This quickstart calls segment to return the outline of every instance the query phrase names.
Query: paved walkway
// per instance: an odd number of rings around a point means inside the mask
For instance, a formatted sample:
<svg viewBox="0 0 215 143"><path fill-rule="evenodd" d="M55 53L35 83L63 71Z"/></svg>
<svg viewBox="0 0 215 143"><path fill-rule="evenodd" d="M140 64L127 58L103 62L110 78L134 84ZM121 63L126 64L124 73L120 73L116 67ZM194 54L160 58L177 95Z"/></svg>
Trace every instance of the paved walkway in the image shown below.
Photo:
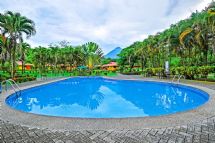
<svg viewBox="0 0 215 143"><path fill-rule="evenodd" d="M97 130L75 131L68 131L60 132L56 131L44 130L33 128L24 127L19 125L14 125L10 123L6 122L0 120L0 143L60 143L158 143L156 142L163 143L206 143L215 143L215 116L206 120L194 123L188 125L173 127L157 129L132 130ZM200 83L192 82L192 84L200 84L203 86L213 89L215 89L215 84L204 84Z"/></svg>

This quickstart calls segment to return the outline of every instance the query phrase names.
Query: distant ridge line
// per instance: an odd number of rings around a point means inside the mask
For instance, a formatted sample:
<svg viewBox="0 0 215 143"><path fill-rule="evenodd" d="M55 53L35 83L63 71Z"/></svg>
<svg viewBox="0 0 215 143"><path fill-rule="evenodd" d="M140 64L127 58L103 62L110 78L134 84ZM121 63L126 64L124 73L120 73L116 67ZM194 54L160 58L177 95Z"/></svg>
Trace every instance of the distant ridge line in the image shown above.
<svg viewBox="0 0 215 143"><path fill-rule="evenodd" d="M120 57L116 56L122 51L122 48L118 47L117 47L104 56L106 58L116 59Z"/></svg>

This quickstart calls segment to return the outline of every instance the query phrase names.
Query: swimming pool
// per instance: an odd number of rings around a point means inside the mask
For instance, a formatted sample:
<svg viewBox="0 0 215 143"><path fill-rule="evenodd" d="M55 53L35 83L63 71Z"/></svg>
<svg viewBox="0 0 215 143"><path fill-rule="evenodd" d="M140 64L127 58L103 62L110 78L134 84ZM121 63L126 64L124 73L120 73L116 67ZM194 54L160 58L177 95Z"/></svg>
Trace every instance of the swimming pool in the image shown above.
<svg viewBox="0 0 215 143"><path fill-rule="evenodd" d="M6 103L12 108L26 112L44 115L66 117L96 118L117 118L136 117L157 116L171 114L194 109L210 100L208 94L198 89L182 85L178 85L167 83L143 81L125 80L116 80L97 77L76 77L40 86L27 89L22 91L22 95L18 97L14 94L10 96L6 99Z"/></svg>

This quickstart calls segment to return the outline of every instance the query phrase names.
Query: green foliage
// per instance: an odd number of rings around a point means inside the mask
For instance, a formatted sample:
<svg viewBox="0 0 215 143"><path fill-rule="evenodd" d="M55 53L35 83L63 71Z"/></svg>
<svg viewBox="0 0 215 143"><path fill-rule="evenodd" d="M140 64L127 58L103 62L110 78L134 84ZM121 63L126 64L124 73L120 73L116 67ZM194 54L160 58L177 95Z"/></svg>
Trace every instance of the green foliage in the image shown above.
<svg viewBox="0 0 215 143"><path fill-rule="evenodd" d="M185 70L184 74L187 79L194 79L196 75L197 77L198 73L198 67L194 66L190 67L185 68Z"/></svg>
<svg viewBox="0 0 215 143"><path fill-rule="evenodd" d="M1 67L3 69L0 69L8 73L9 74L11 70L11 63L9 62L5 62L3 66L2 64Z"/></svg>
<svg viewBox="0 0 215 143"><path fill-rule="evenodd" d="M171 61L170 66L174 67L178 67L180 64L181 59L178 57L171 57Z"/></svg>
<svg viewBox="0 0 215 143"><path fill-rule="evenodd" d="M8 11L3 14L0 14L0 28L5 35L7 36L5 37L6 41L2 40L3 35L0 35L0 52L4 54L5 58L1 60L1 70L8 71L10 68L11 77L15 78L16 66L16 61L22 61L22 75L26 74L25 73L25 63L30 63L34 64L33 70L39 71L39 75L47 74L51 70L58 71L62 70L67 71L71 71L76 67L86 65L91 69L96 65L100 63L103 53L99 45L93 42L89 42L83 45L79 46L70 46L68 41L63 41L58 44L53 45L53 44L48 47L44 47L40 46L33 49L31 47L29 44L23 42L23 34L25 34L28 38L36 33L35 26L34 22L26 17L22 16L20 13L16 13Z"/></svg>
<svg viewBox="0 0 215 143"><path fill-rule="evenodd" d="M36 79L36 77L24 76L22 77L17 77L13 79L18 83L26 82L31 81L37 80Z"/></svg>
<svg viewBox="0 0 215 143"><path fill-rule="evenodd" d="M187 71L185 70L189 68L187 67L178 67L176 68L177 74L181 75L185 75L186 76Z"/></svg>
<svg viewBox="0 0 215 143"><path fill-rule="evenodd" d="M143 71L144 75L149 76L154 76L164 74L164 68L160 68L162 67L158 68L147 68Z"/></svg>
<svg viewBox="0 0 215 143"><path fill-rule="evenodd" d="M133 44L122 50L119 55L120 59L118 61L119 65L123 68L127 65L131 66L137 64L143 68L153 68L164 67L165 61L169 61L171 67L179 67L178 71L182 74L187 74L184 72L188 72L187 75L188 77L193 78L193 74L195 74L195 68L188 71L182 66L200 66L215 65L215 23L215 13L214 8L215 2L211 2L213 3L206 9L200 12L197 11L191 15L188 19L182 20L177 23L172 25L167 29L162 32L159 32L155 35L151 35L143 41L133 43Z"/></svg>
<svg viewBox="0 0 215 143"><path fill-rule="evenodd" d="M84 54L86 60L86 64L91 70L96 64L100 63L100 61L103 55L102 49L98 46L99 45L93 42L89 42L87 43L82 46L82 50Z"/></svg>
<svg viewBox="0 0 215 143"><path fill-rule="evenodd" d="M0 54L1 54L3 50L3 44L4 46L3 41L3 40L0 34Z"/></svg>
<svg viewBox="0 0 215 143"><path fill-rule="evenodd" d="M125 65L129 65L129 71L131 72L132 69L137 61L137 57L134 53L135 49L134 50L133 46L128 47L130 48L125 49L124 48L118 56L120 57L117 61L119 65L121 65L120 69L123 70L124 70L125 66Z"/></svg>
<svg viewBox="0 0 215 143"><path fill-rule="evenodd" d="M171 74L174 75L183 75L187 78L185 79L194 79L199 77L203 78L207 78L208 74L211 73L215 73L215 66L200 66L202 67L195 66L191 66L189 67L181 67L171 68Z"/></svg>
<svg viewBox="0 0 215 143"><path fill-rule="evenodd" d="M20 13L15 13L11 11L7 11L3 14L0 14L0 28L4 34L5 35L7 35L6 39L8 39L4 44L4 46L3 46L6 50L5 49L5 54L8 53L11 55L11 77L14 77L16 69L16 51L18 46L22 45L23 37L24 33L25 34L27 38L28 38L36 33L35 26L34 22L26 17L21 15Z"/></svg>
<svg viewBox="0 0 215 143"><path fill-rule="evenodd" d="M201 77L206 78L207 77L209 73L215 73L215 66L201 66L203 67L199 67L198 70L198 71L201 76Z"/></svg>
<svg viewBox="0 0 215 143"><path fill-rule="evenodd" d="M72 71L71 75L74 76L116 76L117 75L116 72L110 71L96 70L75 70L73 71Z"/></svg>
<svg viewBox="0 0 215 143"><path fill-rule="evenodd" d="M117 61L110 58L103 58L101 61L102 65L106 64L110 64L108 63L113 62Z"/></svg>
<svg viewBox="0 0 215 143"><path fill-rule="evenodd" d="M0 72L0 82L10 78L10 75L8 73Z"/></svg>

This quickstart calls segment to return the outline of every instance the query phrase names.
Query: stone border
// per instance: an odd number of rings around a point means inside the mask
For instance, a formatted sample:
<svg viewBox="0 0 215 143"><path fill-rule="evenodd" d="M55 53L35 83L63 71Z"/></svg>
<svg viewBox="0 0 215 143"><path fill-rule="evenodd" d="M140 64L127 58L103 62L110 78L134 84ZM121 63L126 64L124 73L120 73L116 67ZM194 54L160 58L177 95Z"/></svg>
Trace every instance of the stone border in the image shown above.
<svg viewBox="0 0 215 143"><path fill-rule="evenodd" d="M65 131L65 130L69 131L76 130L120 130L127 129L131 130L136 129L157 128L170 127L189 124L195 122L199 121L204 120L215 115L215 108L213 107L215 104L215 90L210 89L203 87L194 85L182 84L183 85L192 87L197 88L204 91L208 93L210 97L209 101L203 105L193 110L178 113L169 115L150 117L123 118L111 118L103 119L81 118L54 117L50 116L27 113L10 108L5 102L6 98L14 92L11 90L6 93L3 93L0 97L0 110L1 120L8 121L13 124L25 126L32 128L48 129L60 131ZM114 78L109 79L124 80L137 80L144 81L165 82L163 81L150 80L138 79L129 79L125 77L118 77ZM29 88L46 84L53 82L60 81L58 80L54 80L52 81L46 82L38 84L34 84L29 86L25 86L21 88L23 90ZM67 79L65 78L60 80Z"/></svg>

